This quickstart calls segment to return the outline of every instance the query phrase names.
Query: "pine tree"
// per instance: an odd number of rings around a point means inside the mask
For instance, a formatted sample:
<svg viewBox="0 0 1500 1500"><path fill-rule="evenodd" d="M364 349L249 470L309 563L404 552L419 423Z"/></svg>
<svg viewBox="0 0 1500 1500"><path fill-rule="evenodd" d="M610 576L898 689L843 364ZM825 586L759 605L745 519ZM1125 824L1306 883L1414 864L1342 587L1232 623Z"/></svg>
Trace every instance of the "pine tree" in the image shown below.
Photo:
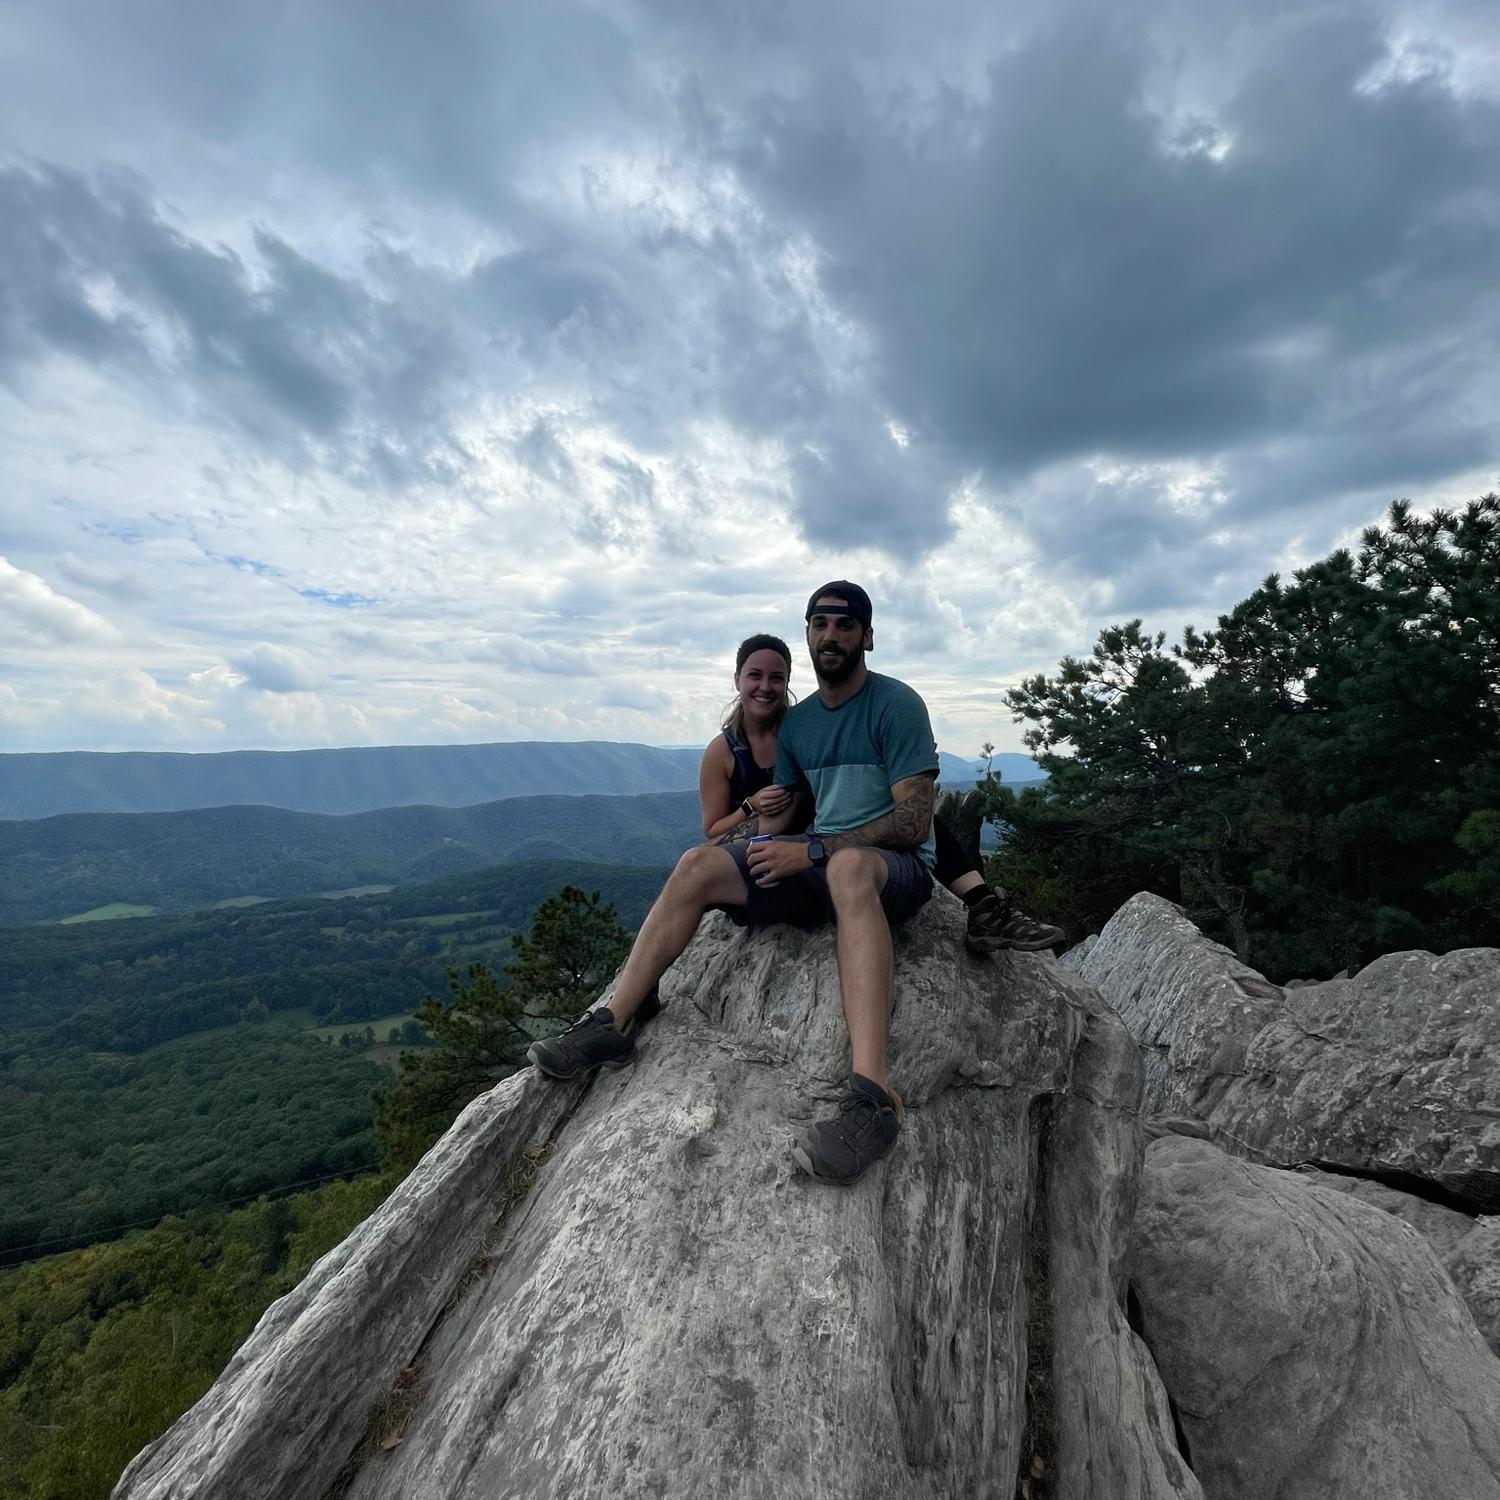
<svg viewBox="0 0 1500 1500"><path fill-rule="evenodd" d="M446 1003L428 995L417 1009L416 1019L433 1045L402 1054L396 1087L376 1094L377 1131L387 1165L408 1168L446 1128L465 1104L521 1066L530 1043L556 1029L558 1018L572 1015L601 990L629 950L631 936L620 924L614 907L569 885L537 906L528 933L512 935L513 958L498 977L481 963L449 972L450 997Z"/></svg>

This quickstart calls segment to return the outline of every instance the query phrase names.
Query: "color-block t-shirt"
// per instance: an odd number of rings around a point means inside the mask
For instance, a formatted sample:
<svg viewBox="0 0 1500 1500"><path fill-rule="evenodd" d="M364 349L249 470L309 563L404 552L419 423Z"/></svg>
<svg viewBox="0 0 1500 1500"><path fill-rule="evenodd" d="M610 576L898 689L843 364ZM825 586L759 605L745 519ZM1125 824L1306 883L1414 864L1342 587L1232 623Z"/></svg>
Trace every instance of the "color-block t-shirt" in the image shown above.
<svg viewBox="0 0 1500 1500"><path fill-rule="evenodd" d="M905 778L939 769L936 747L925 703L912 688L893 678L870 672L862 690L832 710L815 694L792 708L780 726L778 759L774 778L777 785L795 787L803 779L811 788L815 808L813 830L831 834L856 828L888 813L896 806L890 787ZM930 829L924 844L912 851L931 868L935 838Z"/></svg>

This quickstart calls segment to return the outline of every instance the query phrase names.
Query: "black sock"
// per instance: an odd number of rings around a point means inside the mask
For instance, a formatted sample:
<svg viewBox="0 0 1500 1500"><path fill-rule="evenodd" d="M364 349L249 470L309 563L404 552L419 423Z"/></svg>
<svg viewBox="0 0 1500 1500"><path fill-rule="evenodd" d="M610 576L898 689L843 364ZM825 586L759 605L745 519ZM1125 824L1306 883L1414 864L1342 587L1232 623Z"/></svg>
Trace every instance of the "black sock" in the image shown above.
<svg viewBox="0 0 1500 1500"><path fill-rule="evenodd" d="M984 883L967 891L960 898L966 906L971 909L983 901L996 894L988 883Z"/></svg>

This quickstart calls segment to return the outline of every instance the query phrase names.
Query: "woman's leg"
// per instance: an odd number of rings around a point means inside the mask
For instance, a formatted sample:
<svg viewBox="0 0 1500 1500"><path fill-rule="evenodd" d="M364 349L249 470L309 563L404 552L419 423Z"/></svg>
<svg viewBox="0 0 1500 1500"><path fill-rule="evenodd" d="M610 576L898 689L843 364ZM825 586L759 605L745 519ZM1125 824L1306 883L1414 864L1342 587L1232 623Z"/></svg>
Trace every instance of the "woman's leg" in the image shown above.
<svg viewBox="0 0 1500 1500"><path fill-rule="evenodd" d="M940 814L932 819L935 842L934 869L935 879L961 897L984 885L984 878L978 863L964 847Z"/></svg>
<svg viewBox="0 0 1500 1500"><path fill-rule="evenodd" d="M988 952L1008 948L1036 950L1056 945L1065 939L1062 929L1037 921L1016 910L1004 888L993 888L986 882L976 859L963 845L941 816L935 816L933 822L935 840L934 877L959 896L968 909L965 943L974 952Z"/></svg>

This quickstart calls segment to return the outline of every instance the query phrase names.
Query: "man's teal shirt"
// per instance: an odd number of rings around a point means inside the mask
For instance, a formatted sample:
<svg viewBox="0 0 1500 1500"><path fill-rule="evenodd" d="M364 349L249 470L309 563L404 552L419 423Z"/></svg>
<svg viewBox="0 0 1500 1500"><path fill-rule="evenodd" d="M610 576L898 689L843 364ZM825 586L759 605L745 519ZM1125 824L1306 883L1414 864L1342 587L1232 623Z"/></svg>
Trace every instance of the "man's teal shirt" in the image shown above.
<svg viewBox="0 0 1500 1500"><path fill-rule="evenodd" d="M815 695L791 708L780 728L775 784L794 788L805 780L814 798L814 832L837 833L860 827L890 812L895 806L890 787L905 778L939 769L935 741L924 701L913 689L896 679L871 672L859 693L831 710ZM925 842L912 851L931 869L935 839L930 828Z"/></svg>

